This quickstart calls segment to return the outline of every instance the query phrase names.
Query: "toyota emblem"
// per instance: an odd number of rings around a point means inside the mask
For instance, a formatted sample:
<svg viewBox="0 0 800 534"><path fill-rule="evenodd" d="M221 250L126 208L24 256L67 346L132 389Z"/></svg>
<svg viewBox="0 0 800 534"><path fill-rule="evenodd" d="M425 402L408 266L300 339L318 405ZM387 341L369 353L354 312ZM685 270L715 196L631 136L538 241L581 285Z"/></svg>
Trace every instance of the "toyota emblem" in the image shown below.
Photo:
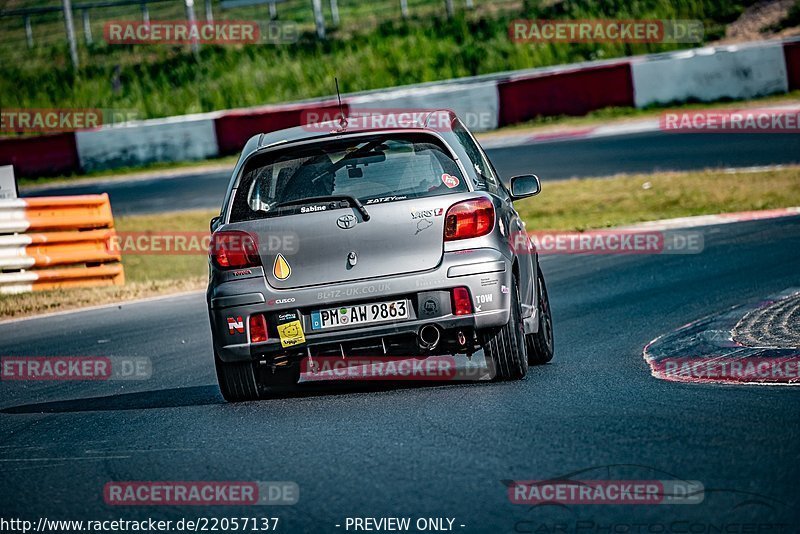
<svg viewBox="0 0 800 534"><path fill-rule="evenodd" d="M337 224L340 228L344 229L348 229L352 228L356 225L357 221L356 216L350 214L340 216L337 220Z"/></svg>

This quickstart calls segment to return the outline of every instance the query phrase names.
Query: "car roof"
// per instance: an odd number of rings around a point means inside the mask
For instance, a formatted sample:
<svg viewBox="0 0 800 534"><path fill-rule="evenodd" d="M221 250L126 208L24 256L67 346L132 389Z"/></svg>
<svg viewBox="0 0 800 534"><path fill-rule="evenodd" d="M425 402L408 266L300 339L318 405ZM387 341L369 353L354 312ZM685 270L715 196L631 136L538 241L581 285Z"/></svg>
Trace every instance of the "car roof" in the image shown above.
<svg viewBox="0 0 800 534"><path fill-rule="evenodd" d="M256 149L267 147L271 145L341 136L350 134L379 133L415 130L425 132L441 132L445 130L452 130L452 124L457 120L457 116L452 110L442 109L413 109L405 111L401 110L389 113L374 113L368 109L363 110L351 110L347 117L347 122L343 124L338 120L332 120L283 129L260 135ZM442 124L446 124L446 128L442 128Z"/></svg>

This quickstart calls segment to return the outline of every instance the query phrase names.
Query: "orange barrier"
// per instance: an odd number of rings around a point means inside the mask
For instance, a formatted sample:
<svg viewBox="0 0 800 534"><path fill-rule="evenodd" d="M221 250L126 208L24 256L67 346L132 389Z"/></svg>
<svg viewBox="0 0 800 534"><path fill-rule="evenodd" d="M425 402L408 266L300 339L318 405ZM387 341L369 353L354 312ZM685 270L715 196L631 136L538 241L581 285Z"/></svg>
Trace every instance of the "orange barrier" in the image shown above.
<svg viewBox="0 0 800 534"><path fill-rule="evenodd" d="M64 197L45 197L0 201L0 235L0 245L0 293L16 293L30 291L72 287L119 285L125 284L120 252L111 250L109 244L115 235L113 217L107 194Z"/></svg>
<svg viewBox="0 0 800 534"><path fill-rule="evenodd" d="M100 195L85 195L65 197L44 197L23 199L26 203L26 217L30 224L30 230L70 229L75 230L98 228L113 228L113 216L107 194Z"/></svg>

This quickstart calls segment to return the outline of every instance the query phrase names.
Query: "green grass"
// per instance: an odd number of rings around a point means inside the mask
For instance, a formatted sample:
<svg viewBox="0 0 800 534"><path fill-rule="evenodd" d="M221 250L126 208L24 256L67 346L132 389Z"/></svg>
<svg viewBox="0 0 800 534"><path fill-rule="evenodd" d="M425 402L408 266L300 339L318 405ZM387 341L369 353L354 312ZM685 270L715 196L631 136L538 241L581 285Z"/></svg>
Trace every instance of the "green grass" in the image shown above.
<svg viewBox="0 0 800 534"><path fill-rule="evenodd" d="M782 169L742 174L728 174L718 170L698 172L646 174L597 179L570 180L544 184L541 195L515 203L516 208L527 223L528 231L545 230L581 230L606 228L659 219L730 212L800 206L800 166Z"/></svg>
<svg viewBox="0 0 800 534"><path fill-rule="evenodd" d="M174 255L150 254L146 255L123 254L123 262L128 282L146 282L164 280L173 280L205 278L207 274L207 255L202 251L198 254ZM146 232L209 232L209 220L220 212L211 210L202 210L152 215L119 217L116 221L116 228L120 234Z"/></svg>
<svg viewBox="0 0 800 534"><path fill-rule="evenodd" d="M408 21L399 20L388 2L381 12L364 4L342 2L342 27L323 42L306 32L297 43L289 45L203 46L197 60L182 46L80 46L84 67L77 73L72 72L63 45L45 45L30 52L24 49L24 41L10 41L14 49L0 48L0 105L13 108L42 107L85 107L135 110L141 118L156 117L281 102L333 94L333 76L339 76L342 92L348 92L579 61L671 50L694 45L601 43L585 44L552 43L539 45L512 43L507 34L508 23L515 18L539 18L700 19L705 23L707 40L721 36L725 26L755 0L686 0L676 3L665 0L642 0L632 3L621 0L576 0L568 2L524 2L528 7L513 3L476 2L478 9L473 13L460 12L452 20L442 16L441 3L427 2L414 8Z"/></svg>
<svg viewBox="0 0 800 534"><path fill-rule="evenodd" d="M550 230L580 230L604 228L666 218L727 212L800 206L800 166L738 175L715 171L625 176L546 183L540 195L517 203L516 207L526 222L529 231ZM124 287L78 289L0 296L0 318L6 318L204 288L207 280L207 260L205 255L126 255L123 259L127 281ZM216 214L211 211L196 211L116 218L118 232L158 231L163 232L207 231L209 219Z"/></svg>

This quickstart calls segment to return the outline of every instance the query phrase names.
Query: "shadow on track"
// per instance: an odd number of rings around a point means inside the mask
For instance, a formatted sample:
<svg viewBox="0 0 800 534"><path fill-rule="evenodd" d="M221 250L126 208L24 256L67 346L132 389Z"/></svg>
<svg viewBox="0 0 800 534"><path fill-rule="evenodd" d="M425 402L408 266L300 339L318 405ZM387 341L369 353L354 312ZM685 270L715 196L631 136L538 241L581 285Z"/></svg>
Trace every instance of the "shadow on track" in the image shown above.
<svg viewBox="0 0 800 534"><path fill-rule="evenodd" d="M196 386L68 400L45 402L9 407L0 410L1 414L28 414L134 410L186 407L209 405L237 406L296 398L309 398L334 394L381 393L411 389L487 385L491 384L495 387L500 384L492 382L437 382L423 381L403 383L381 381L376 382L322 383L302 383L295 389L287 391L277 391L257 401L242 403L226 403L222 397L217 385Z"/></svg>
<svg viewBox="0 0 800 534"><path fill-rule="evenodd" d="M0 413L11 414L54 413L98 411L136 410L145 409L170 408L217 404L225 404L216 385L207 385L130 393L70 400L54 401L30 404L11 407L0 410Z"/></svg>

